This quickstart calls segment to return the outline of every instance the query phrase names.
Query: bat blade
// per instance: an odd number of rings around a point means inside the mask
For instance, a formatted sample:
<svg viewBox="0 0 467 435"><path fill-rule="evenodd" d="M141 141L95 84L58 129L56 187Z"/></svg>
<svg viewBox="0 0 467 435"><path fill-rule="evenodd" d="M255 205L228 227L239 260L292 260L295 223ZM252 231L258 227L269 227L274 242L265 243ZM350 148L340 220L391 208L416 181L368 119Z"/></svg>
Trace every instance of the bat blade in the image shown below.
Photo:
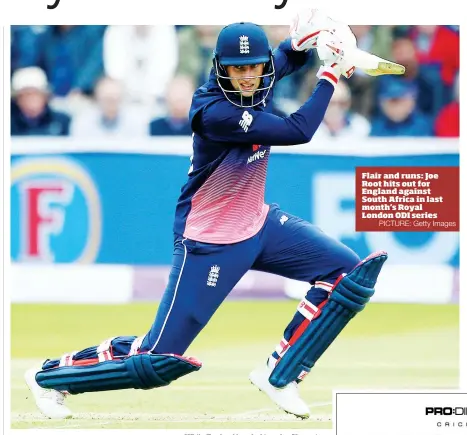
<svg viewBox="0 0 467 435"><path fill-rule="evenodd" d="M390 75L401 75L405 73L405 67L392 61L381 58L375 55L355 47L344 49L344 58L358 68L362 70L367 74L371 76Z"/></svg>
<svg viewBox="0 0 467 435"><path fill-rule="evenodd" d="M374 69L362 69L365 73L371 76L390 75L403 75L405 72L405 66L389 61L382 61L378 63L378 67Z"/></svg>

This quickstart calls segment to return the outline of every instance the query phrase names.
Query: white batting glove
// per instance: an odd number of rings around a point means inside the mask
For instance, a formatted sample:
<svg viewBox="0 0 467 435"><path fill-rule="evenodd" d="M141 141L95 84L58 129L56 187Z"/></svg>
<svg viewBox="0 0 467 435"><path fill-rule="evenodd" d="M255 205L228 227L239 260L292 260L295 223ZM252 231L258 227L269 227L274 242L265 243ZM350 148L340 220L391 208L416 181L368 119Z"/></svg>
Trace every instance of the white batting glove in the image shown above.
<svg viewBox="0 0 467 435"><path fill-rule="evenodd" d="M342 55L343 50L341 41L333 33L326 31L321 31L316 40L316 50L319 58L323 63L317 73L317 77L328 81L334 86L336 86L341 75L341 71L340 64L343 60Z"/></svg>
<svg viewBox="0 0 467 435"><path fill-rule="evenodd" d="M346 25L342 30L336 28L334 32L321 31L317 38L316 45L316 49L319 59L323 62L324 66L332 65L338 69L341 75L345 76L348 80L353 74L356 67L346 60L345 54L347 49L356 45L356 41L353 33L347 34L345 27L349 29ZM345 43L341 38L342 34L346 39Z"/></svg>
<svg viewBox="0 0 467 435"><path fill-rule="evenodd" d="M328 31L321 31L317 37L316 44L316 48L317 54L319 58L325 66L336 64L341 64L343 60L344 47L342 42L337 35Z"/></svg>
<svg viewBox="0 0 467 435"><path fill-rule="evenodd" d="M357 41L355 36L349 26L342 22L334 21L333 33L338 37L341 42L343 51L341 60L339 62L339 67L342 75L348 79L352 76L355 70L355 66L351 63L346 60L345 55L346 48L353 47L351 48L357 47Z"/></svg>
<svg viewBox="0 0 467 435"><path fill-rule="evenodd" d="M335 34L344 47L348 45L352 46L356 46L356 40L355 36L348 25L334 20L318 9L304 9L296 15L290 27L289 32L291 39L293 49L297 51L306 51L317 48L319 35L325 32ZM346 61L343 55L339 60L337 68L341 74L347 78L351 77L355 69L353 65ZM332 66L332 56L324 52L325 48L321 47L321 56L318 52L318 56L325 64L330 62Z"/></svg>
<svg viewBox="0 0 467 435"><path fill-rule="evenodd" d="M331 29L332 25L332 20L319 9L305 9L299 12L295 17L290 27L289 32L292 43L292 48L297 51L306 51L316 47L317 38L321 31Z"/></svg>

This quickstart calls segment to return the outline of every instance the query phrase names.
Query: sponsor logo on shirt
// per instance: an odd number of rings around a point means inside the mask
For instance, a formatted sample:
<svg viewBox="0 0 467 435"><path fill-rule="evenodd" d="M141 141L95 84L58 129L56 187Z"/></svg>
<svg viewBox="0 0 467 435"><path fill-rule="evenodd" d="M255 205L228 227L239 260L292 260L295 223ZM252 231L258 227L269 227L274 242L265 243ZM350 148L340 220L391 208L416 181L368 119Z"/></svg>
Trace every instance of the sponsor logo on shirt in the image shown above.
<svg viewBox="0 0 467 435"><path fill-rule="evenodd" d="M256 152L248 158L247 163L248 164L253 162L257 160L263 159L266 156L267 150L261 150L263 151L258 151Z"/></svg>

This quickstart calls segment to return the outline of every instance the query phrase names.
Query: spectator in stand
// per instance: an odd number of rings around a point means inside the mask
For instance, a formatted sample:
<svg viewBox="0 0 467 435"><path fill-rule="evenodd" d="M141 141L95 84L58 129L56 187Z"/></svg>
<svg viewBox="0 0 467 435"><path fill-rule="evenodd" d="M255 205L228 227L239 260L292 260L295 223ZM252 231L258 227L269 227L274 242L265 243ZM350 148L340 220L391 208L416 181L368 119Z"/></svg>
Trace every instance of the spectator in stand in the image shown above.
<svg viewBox="0 0 467 435"><path fill-rule="evenodd" d="M96 82L103 72L103 62L102 43L105 26L81 25L60 25L56 26L49 26L40 36L38 44L38 63L46 73L54 95L60 97L85 97L91 95Z"/></svg>
<svg viewBox="0 0 467 435"><path fill-rule="evenodd" d="M415 45L417 54L420 64L425 67L429 65L435 65L439 66L442 81L445 86L445 102L449 102L452 97L452 89L460 64L460 41L459 32L454 28L448 26L436 25L417 25L413 26L409 34Z"/></svg>
<svg viewBox="0 0 467 435"><path fill-rule="evenodd" d="M12 82L11 123L11 136L18 136L32 135L41 136L67 136L69 132L70 118L67 114L52 110L49 104L49 98L50 94L46 76L44 71L37 67L28 67L15 70L13 75Z"/></svg>
<svg viewBox="0 0 467 435"><path fill-rule="evenodd" d="M149 134L152 136L165 136L188 135L193 135L189 121L189 111L191 104L193 94L195 90L195 86L191 78L187 76L178 75L173 78L167 89L166 100L167 113L165 117L154 119L149 125Z"/></svg>
<svg viewBox="0 0 467 435"><path fill-rule="evenodd" d="M416 106L417 94L417 87L412 83L399 80L395 77L390 77L391 80L387 80L384 88L379 97L379 101L381 109L381 114L376 116L373 120L370 135L387 137L396 136L433 136L433 129L431 119L419 111Z"/></svg>
<svg viewBox="0 0 467 435"><path fill-rule="evenodd" d="M11 27L11 73L13 74L17 69L22 68L39 65L39 46L41 35L48 30L48 26L39 26L15 25Z"/></svg>
<svg viewBox="0 0 467 435"><path fill-rule="evenodd" d="M141 104L151 108L163 102L166 87L175 73L178 62L178 41L175 26L171 25L136 25L132 26L116 25L107 27L104 37L104 66L106 75L122 82L126 90L126 98L129 102Z"/></svg>
<svg viewBox="0 0 467 435"><path fill-rule="evenodd" d="M391 56L392 26L353 25L355 26L350 26L357 40L357 46L362 49L389 60ZM348 82L353 97L351 109L367 118L371 117L374 112L375 106L375 91L374 86L376 82L374 78L365 74L361 69L357 69L352 77Z"/></svg>
<svg viewBox="0 0 467 435"><path fill-rule="evenodd" d="M352 96L347 82L340 80L336 86L335 90L325 114L324 119L314 136L314 140L330 138L340 138L359 139L369 136L371 126L368 120L361 115L352 111L351 106Z"/></svg>
<svg viewBox="0 0 467 435"><path fill-rule="evenodd" d="M95 90L95 106L82 112L77 114L71 126L71 135L75 137L84 138L120 138L133 139L146 136L147 119L140 116L140 113L131 107L124 104L124 89L121 82L108 77L102 77L97 83Z"/></svg>
<svg viewBox="0 0 467 435"><path fill-rule="evenodd" d="M438 137L460 137L460 116L459 93L459 76L457 76L454 85L454 98L452 102L443 107L438 116L435 122L435 135Z"/></svg>
<svg viewBox="0 0 467 435"><path fill-rule="evenodd" d="M385 25L351 25L350 27L357 40L357 46L362 49L370 52L374 54L387 59L391 52L391 45L393 37L392 35L393 31L393 26Z"/></svg>
<svg viewBox="0 0 467 435"><path fill-rule="evenodd" d="M212 59L213 50L216 44L218 34L222 26L208 25L198 25L194 26L187 26L179 30L178 34L179 46L179 62L176 74L186 75L190 76L197 87L205 83L213 66Z"/></svg>
<svg viewBox="0 0 467 435"><path fill-rule="evenodd" d="M411 39L406 37L398 37L393 41L391 58L397 63L403 64L406 68L406 73L402 76L387 76L381 77L377 80L378 96L380 92L383 92L387 82L399 81L412 84L417 88L417 109L428 116L434 119L437 114L443 105L443 88L438 65L429 65L421 67L417 57L415 45Z"/></svg>

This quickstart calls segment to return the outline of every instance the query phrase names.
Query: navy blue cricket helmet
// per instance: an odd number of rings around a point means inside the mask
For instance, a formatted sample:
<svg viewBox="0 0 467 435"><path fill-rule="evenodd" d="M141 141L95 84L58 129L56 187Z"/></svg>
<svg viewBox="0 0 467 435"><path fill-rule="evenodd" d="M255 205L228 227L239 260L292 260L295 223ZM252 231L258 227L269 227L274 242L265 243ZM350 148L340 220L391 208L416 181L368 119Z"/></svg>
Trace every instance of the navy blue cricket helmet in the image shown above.
<svg viewBox="0 0 467 435"><path fill-rule="evenodd" d="M260 26L253 23L243 22L228 25L223 28L219 34L213 56L214 71L219 85L227 99L234 105L242 107L253 107L265 101L275 81L275 71L272 51L266 33ZM250 77L261 79L259 87L251 97L243 96L242 91L235 90L227 73L226 66L233 66L256 65L265 63L265 65L262 76Z"/></svg>

